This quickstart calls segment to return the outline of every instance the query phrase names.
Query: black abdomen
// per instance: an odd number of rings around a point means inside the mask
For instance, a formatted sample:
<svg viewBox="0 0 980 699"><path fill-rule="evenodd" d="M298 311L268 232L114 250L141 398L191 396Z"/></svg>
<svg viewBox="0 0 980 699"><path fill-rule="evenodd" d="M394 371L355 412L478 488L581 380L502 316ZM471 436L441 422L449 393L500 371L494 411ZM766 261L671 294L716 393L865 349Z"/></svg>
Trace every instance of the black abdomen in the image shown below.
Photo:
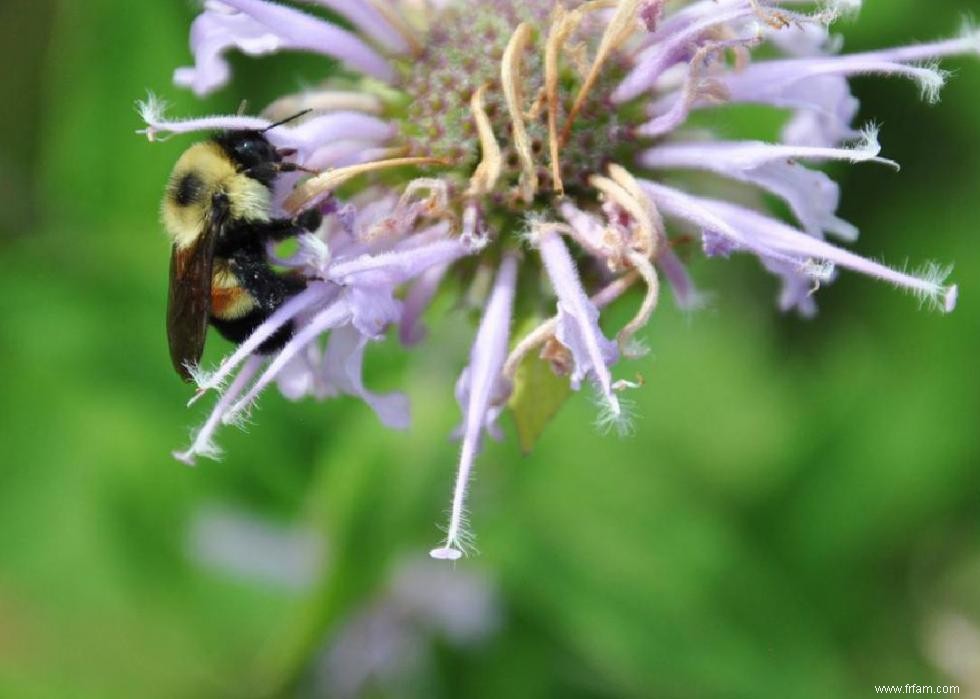
<svg viewBox="0 0 980 699"><path fill-rule="evenodd" d="M252 300L252 308L242 316L234 318L211 316L210 323L227 339L236 344L244 342L252 332L287 300L305 289L307 283L301 277L277 273L269 264L262 250L246 248L238 251L228 260L228 268L241 288ZM259 353L267 354L280 350L293 335L294 323L290 321L281 327L259 347Z"/></svg>

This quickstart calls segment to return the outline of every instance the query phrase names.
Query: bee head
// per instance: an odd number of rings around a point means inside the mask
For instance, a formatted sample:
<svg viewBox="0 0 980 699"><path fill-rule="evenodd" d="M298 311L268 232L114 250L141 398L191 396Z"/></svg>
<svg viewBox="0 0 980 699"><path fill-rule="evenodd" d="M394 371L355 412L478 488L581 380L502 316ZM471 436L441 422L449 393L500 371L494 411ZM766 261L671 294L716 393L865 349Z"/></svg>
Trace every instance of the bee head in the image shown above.
<svg viewBox="0 0 980 699"><path fill-rule="evenodd" d="M215 140L235 163L240 171L246 171L277 163L282 160L282 155L268 140L260 131L230 131L216 135Z"/></svg>

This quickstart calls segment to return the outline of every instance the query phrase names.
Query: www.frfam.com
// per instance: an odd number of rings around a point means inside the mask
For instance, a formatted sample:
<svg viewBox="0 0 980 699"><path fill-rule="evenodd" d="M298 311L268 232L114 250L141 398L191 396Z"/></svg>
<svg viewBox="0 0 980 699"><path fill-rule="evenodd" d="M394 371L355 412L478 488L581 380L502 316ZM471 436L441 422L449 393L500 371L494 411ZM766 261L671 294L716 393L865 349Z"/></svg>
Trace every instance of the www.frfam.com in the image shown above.
<svg viewBox="0 0 980 699"><path fill-rule="evenodd" d="M946 695L955 695L960 693L960 686L950 685L933 686L929 685L906 684L904 685L891 685L875 686L875 694L889 694L908 695L923 694Z"/></svg>

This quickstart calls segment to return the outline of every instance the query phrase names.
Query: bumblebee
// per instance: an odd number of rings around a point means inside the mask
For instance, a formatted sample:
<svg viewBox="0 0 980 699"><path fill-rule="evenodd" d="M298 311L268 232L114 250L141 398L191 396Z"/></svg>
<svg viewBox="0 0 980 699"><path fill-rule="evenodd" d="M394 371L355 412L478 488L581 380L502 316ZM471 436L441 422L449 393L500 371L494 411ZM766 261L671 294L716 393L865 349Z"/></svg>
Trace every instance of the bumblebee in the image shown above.
<svg viewBox="0 0 980 699"><path fill-rule="evenodd" d="M296 154L294 149L276 149L261 130L221 131L206 141L195 144L181 155L171 174L162 205L163 224L172 241L167 319L167 330L171 359L178 374L186 381L191 381L190 367L197 365L202 357L209 322L228 340L240 344L287 299L303 290L307 283L301 276L276 272L269 263L266 246L269 241L280 241L320 227L321 215L318 209L310 209L293 218L271 218L272 188L279 174L304 169L285 159ZM278 350L292 337L293 328L290 322L261 344L259 352L268 353Z"/></svg>

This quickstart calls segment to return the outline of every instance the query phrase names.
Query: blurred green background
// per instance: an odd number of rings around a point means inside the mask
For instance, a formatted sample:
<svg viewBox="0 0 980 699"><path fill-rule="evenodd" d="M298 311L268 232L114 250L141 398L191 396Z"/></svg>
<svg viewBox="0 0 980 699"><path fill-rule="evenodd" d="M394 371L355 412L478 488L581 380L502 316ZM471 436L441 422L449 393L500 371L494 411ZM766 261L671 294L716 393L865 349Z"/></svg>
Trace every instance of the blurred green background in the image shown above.
<svg viewBox="0 0 980 699"><path fill-rule="evenodd" d="M865 697L876 684L955 684L980 692L980 301L980 145L980 64L950 60L956 73L937 107L920 104L915 87L901 81L857 79L863 120L880 120L884 149L904 170L863 166L834 170L845 192L841 215L862 228L858 251L893 262L954 261L962 298L955 314L944 318L887 286L848 274L820 293L821 315L808 322L775 311L775 283L749 259L693 261L694 274L716 297L711 309L686 317L665 303L646 334L653 354L634 367L647 378L636 398L639 430L631 439L603 438L592 429L593 408L585 395L569 401L530 457L521 456L508 420L506 441L487 445L469 501L480 552L440 575L423 563L448 503L457 447L445 438L459 418L451 387L467 353L465 323L436 323L426 348L411 355L388 343L369 354L371 387L408 387L415 423L408 433L385 432L364 404L350 399L292 404L269 391L248 435L231 429L218 436L227 458L188 469L169 458L209 406L183 407L189 393L170 369L163 328L168 250L157 216L163 181L187 139L148 145L132 104L150 88L172 101L173 115L233 111L243 97L257 108L278 94L321 77L325 63L307 58L237 59L234 84L203 104L169 84L172 69L189 61L186 32L195 10L184 1L6 0L0 5L0 310L0 696L19 699L168 697L343 696L331 657L340 647L360 658L387 653L355 621L384 618L409 639L359 695L447 697ZM219 511L255 525L234 527L255 557L283 552L274 532L313 533L323 574L288 584L239 572L200 553L200 533ZM859 21L840 25L851 51L949 35L972 1L869 0ZM492 602L469 640L461 641L432 620L432 605L405 603L406 567L434 577L420 588L451 609L453 585L491 593ZM209 360L228 349L212 337Z"/></svg>

